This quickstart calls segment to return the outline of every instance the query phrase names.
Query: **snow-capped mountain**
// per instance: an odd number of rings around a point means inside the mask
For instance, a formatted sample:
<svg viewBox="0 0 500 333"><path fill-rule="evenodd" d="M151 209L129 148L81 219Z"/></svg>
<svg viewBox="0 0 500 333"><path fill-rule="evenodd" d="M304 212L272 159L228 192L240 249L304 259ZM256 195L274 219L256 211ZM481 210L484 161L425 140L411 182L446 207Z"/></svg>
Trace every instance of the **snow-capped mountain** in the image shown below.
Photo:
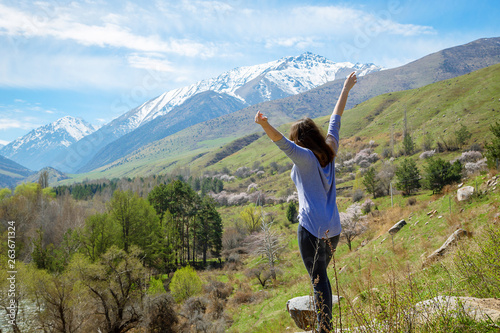
<svg viewBox="0 0 500 333"><path fill-rule="evenodd" d="M72 144L95 131L95 128L90 124L79 118L67 116L49 124L35 129L24 136L8 144L0 149L0 154L12 160L33 170L38 170L50 164L53 158Z"/></svg>
<svg viewBox="0 0 500 333"><path fill-rule="evenodd" d="M157 117L168 113L175 107L182 104L191 97L204 91L212 91L237 98L246 105L250 105L298 94L347 75L356 70L358 77L383 69L373 64L355 64L348 62L336 63L321 56L307 52L299 56L293 57L285 57L278 60L262 64L237 68L223 73L217 77L197 82L188 86L168 91L119 117L110 123L120 132L128 132Z"/></svg>
<svg viewBox="0 0 500 333"><path fill-rule="evenodd" d="M180 88L168 91L148 101L113 120L82 140L72 145L64 155L60 157L58 163L53 166L64 172L75 172L89 169L82 167L94 158L99 151L116 140L156 118L167 115L174 109L181 107L199 94L212 91L220 96L224 100L232 104L233 110L226 109L226 113L236 111L240 108L301 93L333 80L347 76L350 72L355 71L361 76L383 69L373 64L355 64L348 62L337 63L320 56L308 52L295 57L285 57L278 60L262 64L237 68L223 73L217 77L205 80ZM199 100L201 110L204 102ZM192 126L197 122L189 120ZM207 93L206 98L214 97ZM200 121L207 120L199 116ZM191 119L197 119L193 114Z"/></svg>

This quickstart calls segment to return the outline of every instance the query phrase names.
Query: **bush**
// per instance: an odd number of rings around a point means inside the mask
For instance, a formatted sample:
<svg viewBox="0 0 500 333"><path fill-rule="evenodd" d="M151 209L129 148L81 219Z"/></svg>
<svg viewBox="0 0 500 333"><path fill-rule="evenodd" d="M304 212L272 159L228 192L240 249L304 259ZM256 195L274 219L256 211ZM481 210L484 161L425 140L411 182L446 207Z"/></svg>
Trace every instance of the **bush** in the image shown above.
<svg viewBox="0 0 500 333"><path fill-rule="evenodd" d="M361 201L364 195L364 191L360 189L356 189L353 194L352 200L354 201L352 202L356 202Z"/></svg>
<svg viewBox="0 0 500 333"><path fill-rule="evenodd" d="M426 159L432 157L433 157L436 152L435 150L431 150L429 151L425 151L420 154L419 158L422 159Z"/></svg>
<svg viewBox="0 0 500 333"><path fill-rule="evenodd" d="M500 158L500 123L496 122L495 125L491 125L490 128L491 132L495 135L491 143L487 144L485 147L486 151L485 156L486 154L488 166L492 168L494 167L498 167L498 165Z"/></svg>
<svg viewBox="0 0 500 333"><path fill-rule="evenodd" d="M433 193L440 193L444 186L445 186L461 180L462 164L457 160L452 164L440 158L430 158L426 167L424 167L426 173L424 179L425 187L433 191Z"/></svg>
<svg viewBox="0 0 500 333"><path fill-rule="evenodd" d="M179 321L176 313L174 309L175 303L171 295L166 293L150 298L149 296L146 300L145 322L147 328L147 332L155 333L178 332L177 326Z"/></svg>
<svg viewBox="0 0 500 333"><path fill-rule="evenodd" d="M462 277L463 288L467 289L473 297L491 297L500 298L500 265L498 259L498 255L500 252L500 230L491 226L486 228L485 232L473 243L466 247L462 245L454 259L457 274Z"/></svg>
<svg viewBox="0 0 500 333"><path fill-rule="evenodd" d="M189 266L186 266L176 271L170 283L170 288L172 295L177 302L185 300L201 292L202 290L202 282L193 268Z"/></svg>

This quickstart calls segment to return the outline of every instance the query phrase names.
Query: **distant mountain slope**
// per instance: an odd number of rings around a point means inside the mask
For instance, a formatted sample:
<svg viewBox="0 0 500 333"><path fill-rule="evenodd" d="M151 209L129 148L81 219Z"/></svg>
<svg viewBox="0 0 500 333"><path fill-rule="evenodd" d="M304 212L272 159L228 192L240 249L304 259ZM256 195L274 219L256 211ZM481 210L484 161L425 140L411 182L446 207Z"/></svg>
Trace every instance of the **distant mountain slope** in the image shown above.
<svg viewBox="0 0 500 333"><path fill-rule="evenodd" d="M238 100L241 104L245 106L298 94L345 75L353 70L358 71L361 76L382 69L373 64L336 63L323 57L308 52L296 57L287 57L264 64L236 68L211 79L203 80L185 87L166 92L131 110L102 127L98 131L69 147L54 166L65 172L81 170L85 170L103 164L98 160L108 151L115 149L117 145L107 148L99 153L99 157L93 158L101 149L122 136L159 117L164 116L176 108L180 107L194 96L209 91ZM128 149L118 147L118 151L129 153ZM207 99L206 103L210 103L211 95L203 94ZM199 95L199 105L204 103ZM238 106L231 111L239 110L242 106ZM192 108L191 113L196 111ZM150 142L148 138L145 142Z"/></svg>
<svg viewBox="0 0 500 333"><path fill-rule="evenodd" d="M466 125L472 134L473 140L482 143L489 130L490 120L500 118L500 79L500 63L456 78L443 81L412 90L385 94L371 99L345 112L342 121L342 137L361 136L372 138L379 144L381 149L389 142L392 124L395 124L395 132L401 132L404 111L406 107L408 114L408 119L416 143L419 144L424 131L431 133L435 139L453 135L453 131L459 129L461 124ZM252 120L258 108L269 116L275 126L295 120L289 116L292 105L282 100L269 102L243 109L234 113L201 123L158 141L152 143L123 158L89 173L78 176L91 178L133 176L164 173L180 167L189 167L194 173L202 171L223 145L237 138L262 131ZM269 153L272 145L267 138L261 138L246 148L255 151L246 158L236 152L210 168L219 168L223 165L233 168L252 165L254 161L272 158L278 153ZM315 91L288 99L299 99L305 106L307 101L312 102ZM326 125L329 115L319 119L320 124ZM319 114L309 113L313 118ZM328 114L333 110L329 107Z"/></svg>
<svg viewBox="0 0 500 333"><path fill-rule="evenodd" d="M27 177L24 181L29 182L38 182L40 176L42 172L47 171L49 175L48 183L51 185L59 181L64 180L69 178L67 175L55 169L50 167L47 167L42 169L38 172L31 175Z"/></svg>
<svg viewBox="0 0 500 333"><path fill-rule="evenodd" d="M28 176L34 173L34 172L19 164L7 158L0 155L0 188L11 187L15 187L16 183L24 179Z"/></svg>
<svg viewBox="0 0 500 333"><path fill-rule="evenodd" d="M0 154L34 170L40 169L51 164L55 156L73 143L90 134L96 129L90 124L79 118L66 116L50 124L35 129L31 131L23 137L11 142L0 150Z"/></svg>
<svg viewBox="0 0 500 333"><path fill-rule="evenodd" d="M224 115L241 109L245 106L239 99L225 94L221 94L211 91L207 91L193 96L167 114L156 118L148 123L112 142L99 151L91 161L78 171L83 172L89 171L114 161L153 141L159 140L198 123Z"/></svg>

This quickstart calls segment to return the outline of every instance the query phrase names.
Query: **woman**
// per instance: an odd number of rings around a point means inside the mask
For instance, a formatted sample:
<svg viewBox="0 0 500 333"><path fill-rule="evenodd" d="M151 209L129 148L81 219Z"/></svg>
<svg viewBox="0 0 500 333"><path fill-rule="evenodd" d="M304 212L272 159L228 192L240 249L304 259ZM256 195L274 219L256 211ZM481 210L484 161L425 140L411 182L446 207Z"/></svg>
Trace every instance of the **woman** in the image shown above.
<svg viewBox="0 0 500 333"><path fill-rule="evenodd" d="M296 186L299 199L299 214L298 239L301 256L312 282L315 296L315 304L318 315L319 331L328 333L331 329L332 307L332 293L330 284L327 274L327 268L339 240L341 229L339 214L336 203L335 172L334 158L338 152L340 120L344 110L350 89L358 82L354 71L346 79L341 93L330 119L327 137L325 138L313 120L305 117L292 125L289 141L269 123L267 118L259 110L255 117L255 122L261 126L269 137L294 163L291 173L291 177Z"/></svg>

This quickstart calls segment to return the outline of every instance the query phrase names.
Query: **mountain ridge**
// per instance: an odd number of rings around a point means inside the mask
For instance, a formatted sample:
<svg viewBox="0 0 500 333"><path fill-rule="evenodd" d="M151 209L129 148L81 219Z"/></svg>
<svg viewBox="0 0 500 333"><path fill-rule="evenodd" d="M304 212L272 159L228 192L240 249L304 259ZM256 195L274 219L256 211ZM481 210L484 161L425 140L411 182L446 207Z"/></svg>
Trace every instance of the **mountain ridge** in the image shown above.
<svg viewBox="0 0 500 333"><path fill-rule="evenodd" d="M22 137L15 140L0 149L0 154L22 165L26 165L28 168L36 170L43 168L52 160L51 156L92 133L95 132L95 127L81 118L65 116L53 122L43 126L34 129Z"/></svg>

